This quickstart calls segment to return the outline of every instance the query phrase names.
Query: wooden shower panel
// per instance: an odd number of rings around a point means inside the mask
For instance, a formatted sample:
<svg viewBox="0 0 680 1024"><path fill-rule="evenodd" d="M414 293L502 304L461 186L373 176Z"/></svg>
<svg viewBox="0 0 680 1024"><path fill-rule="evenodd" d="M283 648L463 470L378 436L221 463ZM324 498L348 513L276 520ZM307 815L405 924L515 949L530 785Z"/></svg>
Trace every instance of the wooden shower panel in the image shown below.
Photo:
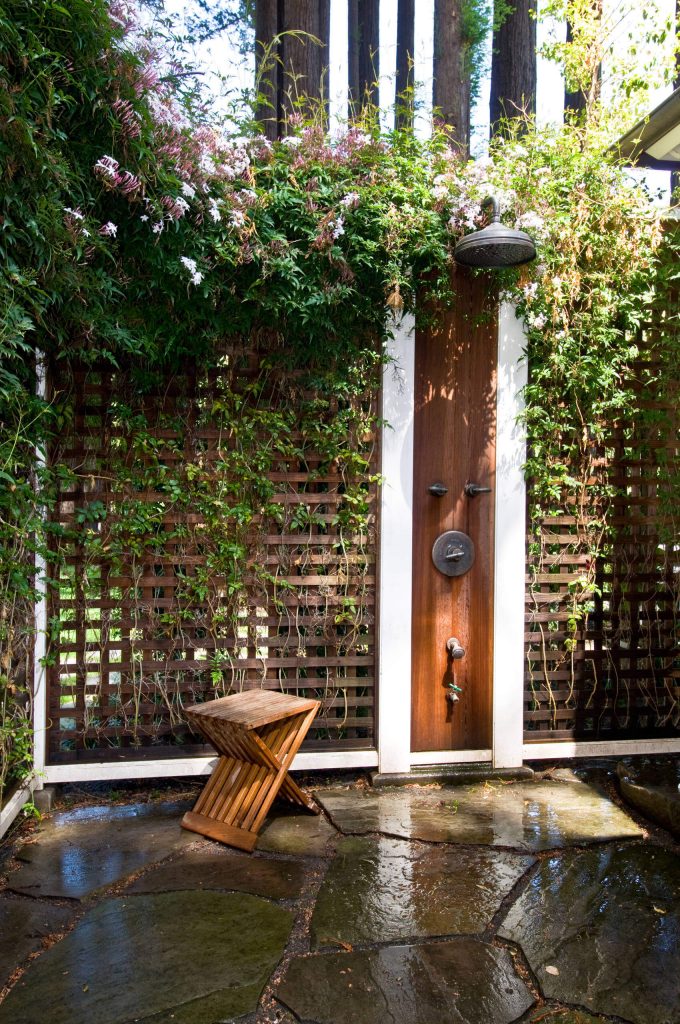
<svg viewBox="0 0 680 1024"><path fill-rule="evenodd" d="M412 749L416 751L482 749L491 747L492 733L494 511L496 410L497 326L495 311L481 317L483 309L490 306L486 282L459 270L456 275L457 302L435 328L416 333L414 464L413 607ZM472 538L477 556L471 569L461 577L446 577L434 567L431 555L434 540L445 530L460 530ZM451 663L446 648L447 638L455 636L466 650L465 658ZM463 490L468 482L492 488L492 492L469 498ZM447 700L447 683L452 681L462 689L457 704ZM443 497L432 496L427 489L437 481L448 489Z"/></svg>

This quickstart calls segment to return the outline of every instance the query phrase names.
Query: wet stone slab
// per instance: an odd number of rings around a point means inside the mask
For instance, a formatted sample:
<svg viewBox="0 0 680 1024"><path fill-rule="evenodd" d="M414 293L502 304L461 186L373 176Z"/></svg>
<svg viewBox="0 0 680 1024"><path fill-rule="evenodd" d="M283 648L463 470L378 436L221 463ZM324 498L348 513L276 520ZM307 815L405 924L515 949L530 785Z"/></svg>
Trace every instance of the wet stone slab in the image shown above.
<svg viewBox="0 0 680 1024"><path fill-rule="evenodd" d="M33 964L0 1007L0 1024L36 1024L36 1020L49 1020L49 1024L116 1024L153 1019L153 1024L215 1024L254 1011L264 985L282 954L292 923L292 912L251 895L208 892L181 893L114 898L98 904L63 941L50 949Z"/></svg>
<svg viewBox="0 0 680 1024"><path fill-rule="evenodd" d="M617 1015L636 1024L677 1024L680 1015L680 859L658 846L621 845L552 857L545 861L502 925L499 934L520 944L546 996L557 1001L584 1007L595 1013Z"/></svg>
<svg viewBox="0 0 680 1024"><path fill-rule="evenodd" d="M577 844L640 836L642 831L631 818L594 787L583 783L539 781L504 785L489 784L425 789L413 786L396 792L388 790L377 791L353 790L339 793L321 792L315 795L338 828L345 833L363 834L379 832L399 837L446 843L476 844L508 847L526 851L537 851Z"/></svg>
<svg viewBox="0 0 680 1024"><path fill-rule="evenodd" d="M320 954L293 960L275 995L302 1020L323 1024L490 1024L507 1024L518 1019L533 1002L530 994L514 972L509 953L472 938L431 944L390 946L383 949L331 954Z"/></svg>
<svg viewBox="0 0 680 1024"><path fill-rule="evenodd" d="M64 907L28 899L0 897L0 990L17 966L23 962L29 954L42 948L44 938L62 931L70 925L75 913L74 905Z"/></svg>
<svg viewBox="0 0 680 1024"><path fill-rule="evenodd" d="M245 892L276 900L290 900L299 897L306 875L304 863L287 859L269 859L222 850L214 844L215 848L187 852L172 862L155 866L134 882L128 891L138 893L199 889L231 890Z"/></svg>
<svg viewBox="0 0 680 1024"><path fill-rule="evenodd" d="M257 849L261 852L270 852L298 856L323 856L329 839L337 834L322 815L311 814L296 810L289 813L276 811L269 815L258 838Z"/></svg>
<svg viewBox="0 0 680 1024"><path fill-rule="evenodd" d="M618 765L617 770L620 790L624 800L647 818L671 832L676 838L680 839L680 760L662 765L653 764L639 768L627 766L623 763Z"/></svg>
<svg viewBox="0 0 680 1024"><path fill-rule="evenodd" d="M127 876L149 864L159 861L196 840L196 836L180 828L181 818L189 803L171 803L89 807L56 814L43 825L36 841L23 845L16 854L21 866L9 875L8 884L12 890L30 895L80 899Z"/></svg>
<svg viewBox="0 0 680 1024"><path fill-rule="evenodd" d="M346 837L339 843L335 858L321 888L311 924L313 948L347 943L352 945L411 938L480 933L488 925L503 899L526 870L535 862L534 858L493 850L472 850L453 847L426 847L406 841L387 838Z"/></svg>

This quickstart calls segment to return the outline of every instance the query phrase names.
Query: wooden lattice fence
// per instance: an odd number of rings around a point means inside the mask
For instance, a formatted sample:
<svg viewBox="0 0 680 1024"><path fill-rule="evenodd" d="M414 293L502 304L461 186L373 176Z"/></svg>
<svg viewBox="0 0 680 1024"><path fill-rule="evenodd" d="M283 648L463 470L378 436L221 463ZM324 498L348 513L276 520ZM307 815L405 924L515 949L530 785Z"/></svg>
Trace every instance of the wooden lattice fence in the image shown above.
<svg viewBox="0 0 680 1024"><path fill-rule="evenodd" d="M248 688L264 687L321 699L323 705L304 749L354 749L374 746L375 640L375 481L379 455L374 434L356 438L368 468L358 479L301 435L294 424L264 470L256 454L262 445L278 446L276 431L239 439L238 423L227 430L216 411L226 401L280 415L284 433L296 391L295 375L269 369L265 374L255 352L231 350L211 372L199 377L191 365L142 399L129 376L103 366L52 370L52 394L65 411L67 424L52 459L68 467L54 516L61 561L58 584L48 593L52 631L48 668L49 762L168 757L211 752L189 728L182 710L188 704ZM230 494L230 464L250 473L249 487L262 490L262 510L249 520L234 493L230 519L224 522L225 544L233 543L233 559L246 558L246 576L240 592L228 574L229 550L214 551L206 540L211 488L222 496ZM353 534L342 513L350 487L369 505L368 530ZM199 472L205 483L199 509L176 492L177 484ZM330 397L318 404L320 421L338 415L338 401ZM223 501L215 515L224 515Z"/></svg>
<svg viewBox="0 0 680 1024"><path fill-rule="evenodd" d="M676 369L668 361L669 346L659 344L671 332L678 336L677 295L671 295L655 309L635 340L640 353L626 382L632 397L629 408L611 425L604 445L591 445L590 478L580 494L565 499L567 514L545 517L528 536L526 627L525 734L526 741L620 739L677 736L680 729L680 669L678 639L678 603L680 584L680 541L677 530L680 518L673 493L673 469L677 481L678 435ZM604 519L611 530L602 535Z"/></svg>

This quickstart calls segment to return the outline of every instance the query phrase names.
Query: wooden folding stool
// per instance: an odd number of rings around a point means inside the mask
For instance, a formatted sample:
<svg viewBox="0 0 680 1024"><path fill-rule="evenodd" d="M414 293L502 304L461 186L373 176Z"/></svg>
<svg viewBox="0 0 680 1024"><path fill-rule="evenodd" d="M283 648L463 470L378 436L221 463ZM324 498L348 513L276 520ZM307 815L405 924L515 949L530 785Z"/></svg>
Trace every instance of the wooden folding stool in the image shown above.
<svg viewBox="0 0 680 1024"><path fill-rule="evenodd" d="M213 745L221 756L192 811L185 813L181 824L185 828L221 842L250 852L254 849L259 831L277 794L317 815L320 811L313 799L305 794L287 772L320 706L318 701L260 689L246 691L186 708L189 718Z"/></svg>

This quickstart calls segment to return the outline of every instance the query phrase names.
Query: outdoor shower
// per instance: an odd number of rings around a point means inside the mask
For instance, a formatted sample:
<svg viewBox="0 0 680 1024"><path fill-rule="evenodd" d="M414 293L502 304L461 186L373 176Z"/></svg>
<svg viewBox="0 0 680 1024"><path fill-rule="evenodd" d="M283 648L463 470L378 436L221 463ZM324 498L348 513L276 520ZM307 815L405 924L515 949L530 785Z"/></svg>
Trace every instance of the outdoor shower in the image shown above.
<svg viewBox="0 0 680 1024"><path fill-rule="evenodd" d="M492 222L486 227L463 237L455 246L454 257L458 263L479 268L495 268L516 266L532 261L536 256L535 244L527 234L519 230L509 228L500 223L499 205L495 197L488 197L482 203L483 207L490 204L492 208Z"/></svg>

